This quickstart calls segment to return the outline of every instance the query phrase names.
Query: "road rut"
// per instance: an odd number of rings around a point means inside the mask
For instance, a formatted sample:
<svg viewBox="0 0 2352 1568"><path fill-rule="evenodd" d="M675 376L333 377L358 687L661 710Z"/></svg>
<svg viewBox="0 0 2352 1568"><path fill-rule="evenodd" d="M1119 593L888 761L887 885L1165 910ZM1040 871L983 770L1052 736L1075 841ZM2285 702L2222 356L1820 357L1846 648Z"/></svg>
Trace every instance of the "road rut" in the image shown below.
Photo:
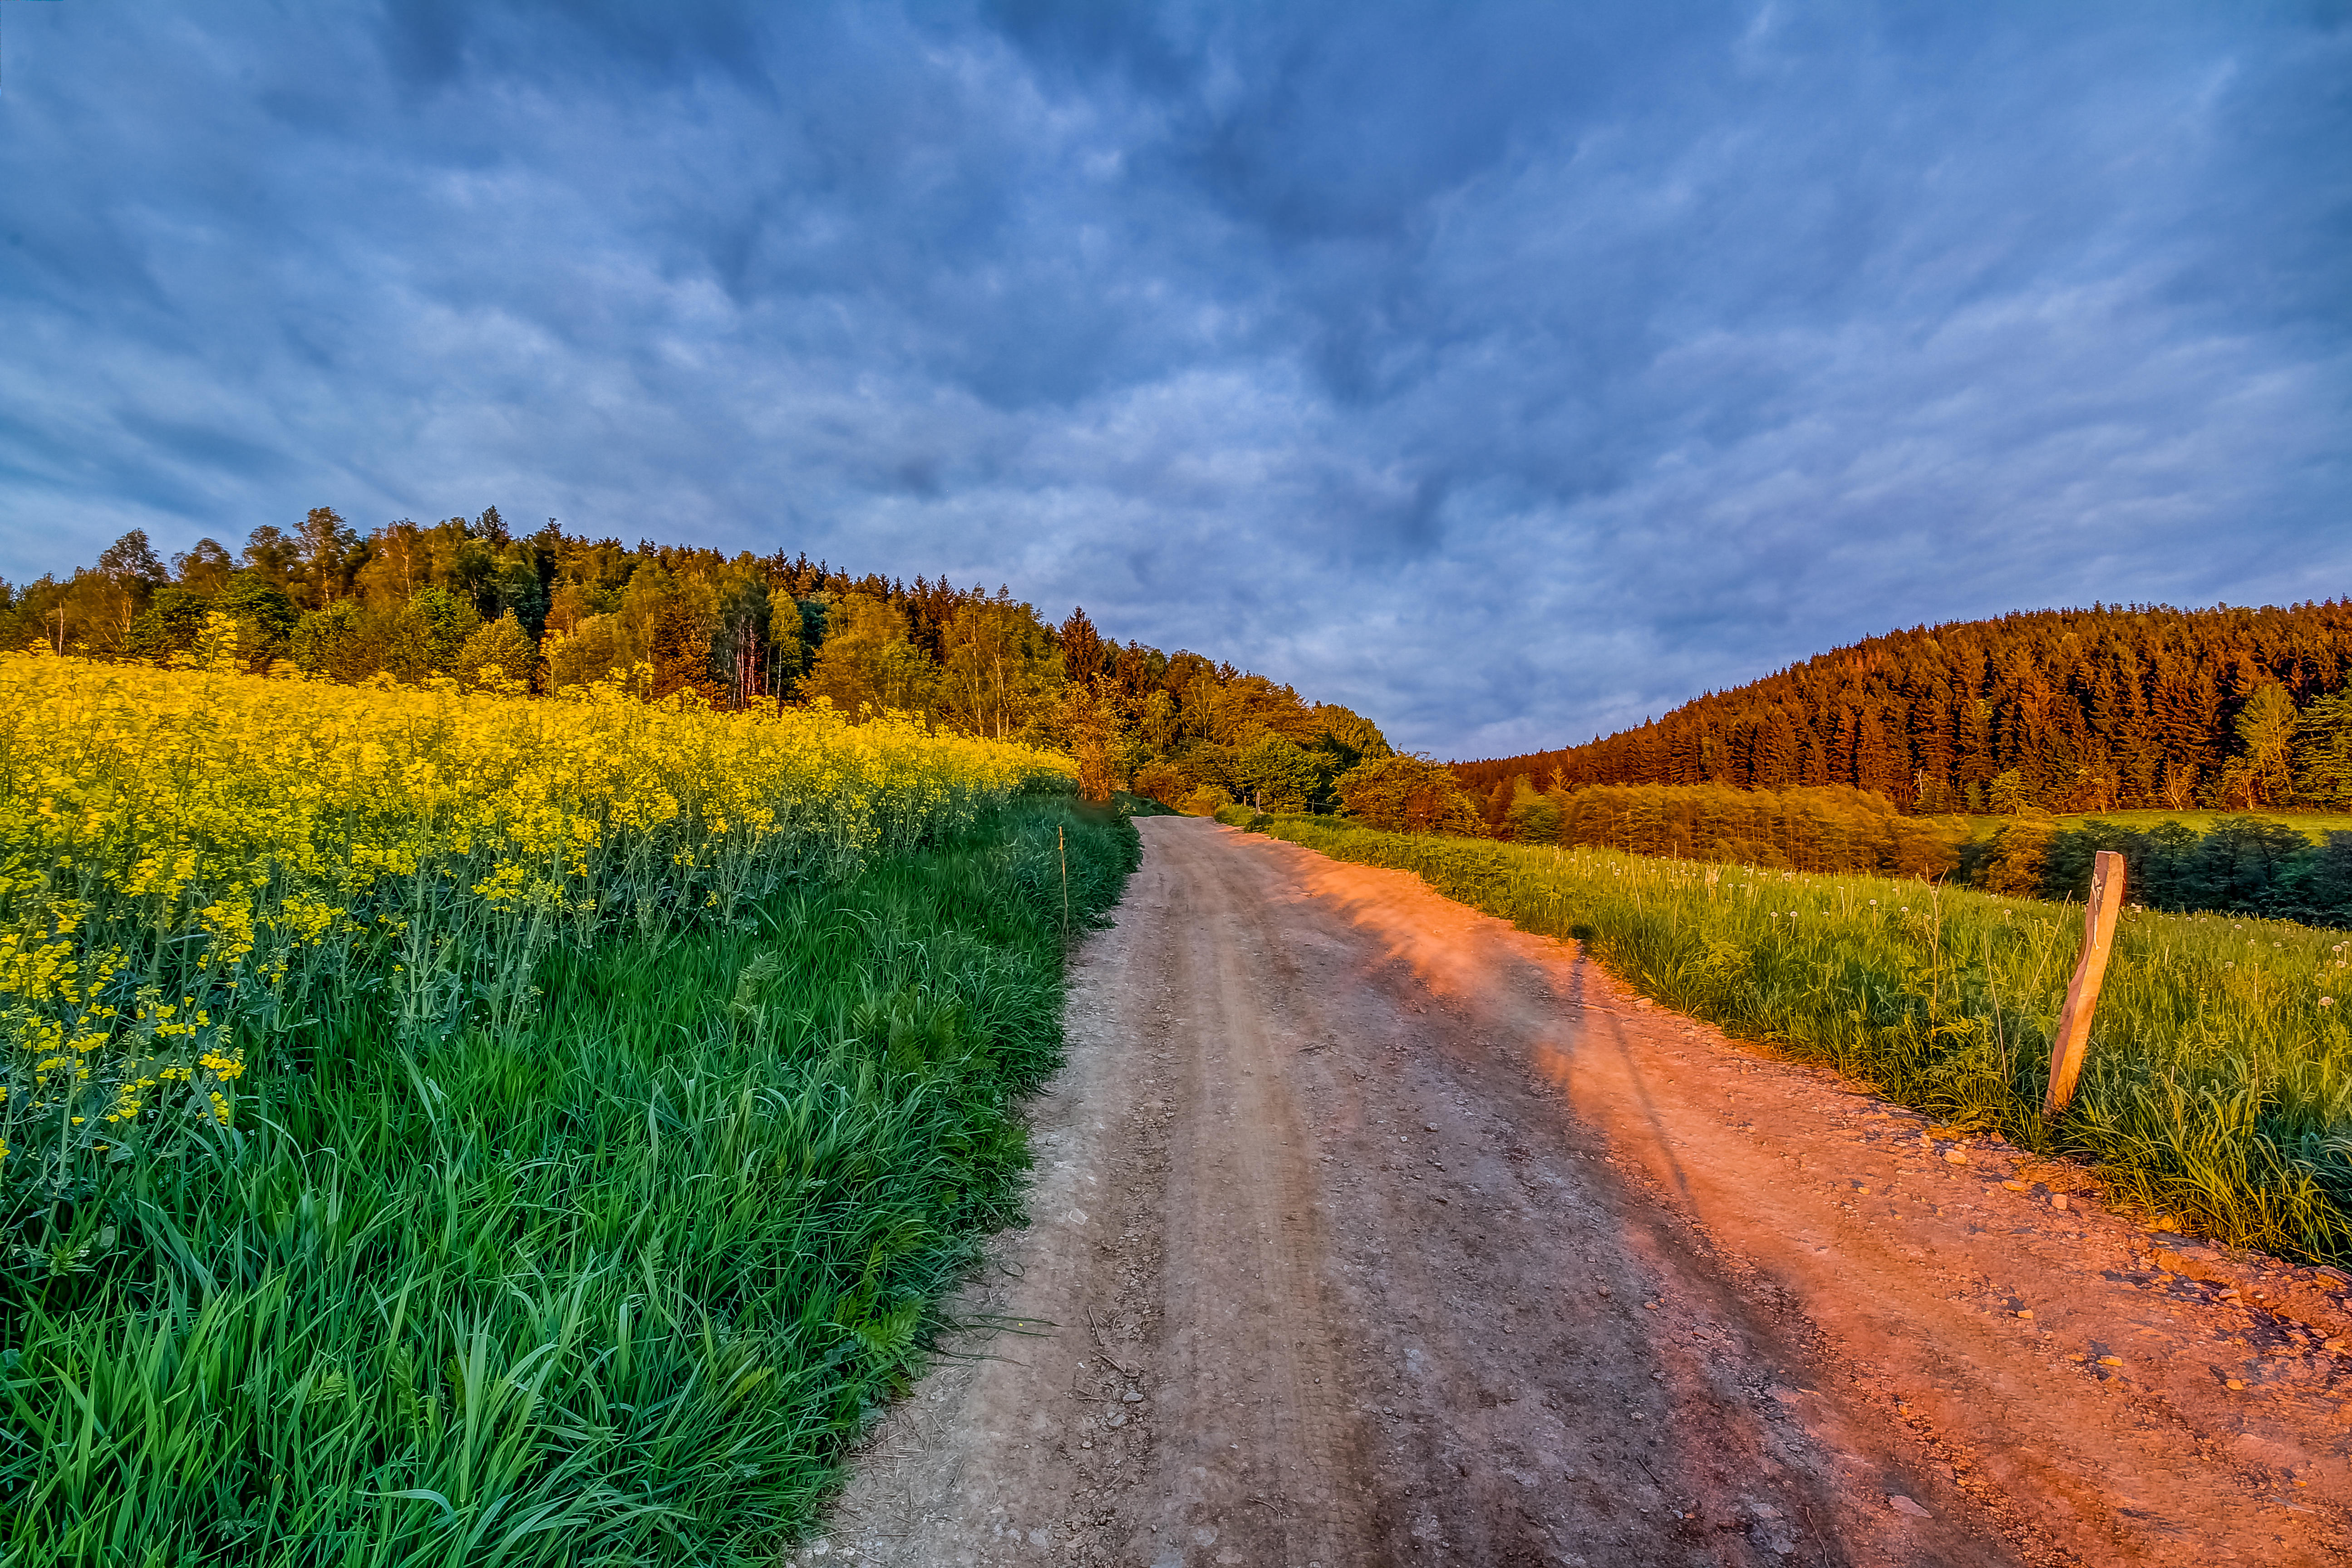
<svg viewBox="0 0 2352 1568"><path fill-rule="evenodd" d="M1156 818L1115 928L1089 938L1073 977L1067 1066L1034 1106L1032 1225L997 1238L982 1275L957 1299L946 1360L878 1425L809 1562L1192 1565L2284 1563L2345 1561L2352 1383L2341 1282L2148 1232L2098 1207L2082 1173L1932 1130L1918 1117L1640 1001L1577 953L1440 899L1417 880L1193 819Z"/></svg>

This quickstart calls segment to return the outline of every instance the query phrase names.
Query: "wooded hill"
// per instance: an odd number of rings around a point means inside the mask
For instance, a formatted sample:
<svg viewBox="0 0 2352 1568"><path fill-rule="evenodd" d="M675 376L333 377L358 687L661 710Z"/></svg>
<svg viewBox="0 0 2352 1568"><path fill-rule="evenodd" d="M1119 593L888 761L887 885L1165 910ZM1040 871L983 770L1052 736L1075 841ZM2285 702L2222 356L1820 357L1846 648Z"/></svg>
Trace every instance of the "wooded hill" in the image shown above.
<svg viewBox="0 0 2352 1568"><path fill-rule="evenodd" d="M654 700L687 690L719 707L824 701L851 716L871 709L913 712L964 732L1061 747L1076 757L1089 795L1127 787L1170 801L1248 794L1274 809L1333 809L1336 779L1363 759L1391 754L1379 728L1360 715L1201 655L1104 639L1081 607L1055 626L1006 591L848 573L807 559L572 537L554 525L517 536L493 509L425 526L404 520L363 534L322 507L290 532L265 524L236 552L209 538L164 563L142 531L124 534L90 568L0 591L0 646L123 661L182 661L200 637L231 626L241 663L346 682L386 679L552 695L604 682Z"/></svg>
<svg viewBox="0 0 2352 1568"><path fill-rule="evenodd" d="M1558 790L1601 784L1716 785L1759 790L1846 785L1880 794L1905 814L2002 811L2100 812L2136 808L2264 809L2300 804L2352 810L2352 599L2280 607L2184 610L2142 605L2025 613L1888 634L1819 656L1742 688L1707 694L1640 727L1560 750L1455 764L1456 773L1498 820L1518 776Z"/></svg>

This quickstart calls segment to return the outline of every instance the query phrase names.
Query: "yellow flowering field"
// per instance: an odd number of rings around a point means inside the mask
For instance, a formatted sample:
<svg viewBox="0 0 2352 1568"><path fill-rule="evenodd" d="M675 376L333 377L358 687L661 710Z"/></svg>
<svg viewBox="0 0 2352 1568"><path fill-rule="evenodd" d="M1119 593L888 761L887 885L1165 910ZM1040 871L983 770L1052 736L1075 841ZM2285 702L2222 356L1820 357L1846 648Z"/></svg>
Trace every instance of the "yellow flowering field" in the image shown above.
<svg viewBox="0 0 2352 1568"><path fill-rule="evenodd" d="M853 725L825 709L722 712L676 700L653 706L610 689L566 700L268 679L218 668L166 670L32 655L0 655L0 1171L33 1160L61 1179L77 1158L127 1157L141 1143L229 1124L248 1042L295 1024L327 989L370 986L404 1030L441 1030L478 1005L495 1017L529 1004L532 969L551 943L629 922L650 934L681 920L730 920L792 877L843 877L866 861L958 832L1036 780L1069 777L1067 759L1019 746L934 733L898 717Z"/></svg>

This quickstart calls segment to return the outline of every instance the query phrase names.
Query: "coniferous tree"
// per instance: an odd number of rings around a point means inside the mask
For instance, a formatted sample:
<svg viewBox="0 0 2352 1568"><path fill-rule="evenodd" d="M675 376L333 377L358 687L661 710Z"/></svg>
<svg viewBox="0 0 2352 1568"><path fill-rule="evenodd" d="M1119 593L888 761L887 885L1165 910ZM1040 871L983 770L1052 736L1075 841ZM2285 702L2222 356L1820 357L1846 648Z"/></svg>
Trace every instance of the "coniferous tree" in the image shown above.
<svg viewBox="0 0 2352 1568"><path fill-rule="evenodd" d="M1709 694L1663 717L1578 747L1459 764L1464 784L1484 796L1516 774L1559 775L1566 785L1710 781L1757 790L1841 784L1878 790L1909 811L1986 810L1997 779L2007 803L2062 812L2291 803L2295 790L2294 747L2305 744L2293 714L2352 677L2352 602L2338 600L2275 608L2183 611L2152 605L2042 612L1899 632L1817 657L1745 687Z"/></svg>

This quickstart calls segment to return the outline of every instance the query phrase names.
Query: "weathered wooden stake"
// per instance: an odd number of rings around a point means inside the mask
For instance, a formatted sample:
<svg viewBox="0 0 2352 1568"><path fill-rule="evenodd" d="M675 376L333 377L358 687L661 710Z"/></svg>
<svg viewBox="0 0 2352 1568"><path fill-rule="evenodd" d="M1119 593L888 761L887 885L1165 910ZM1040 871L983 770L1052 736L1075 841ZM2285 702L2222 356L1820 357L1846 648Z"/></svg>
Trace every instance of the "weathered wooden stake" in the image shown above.
<svg viewBox="0 0 2352 1568"><path fill-rule="evenodd" d="M2125 862L2119 853L2102 851L2097 853L2085 910L2084 947L2065 997L2053 1045L2051 1070L2043 1114L2053 1118L2065 1108L2074 1095L2086 1052L2089 1031L2117 925L2125 881Z"/></svg>

